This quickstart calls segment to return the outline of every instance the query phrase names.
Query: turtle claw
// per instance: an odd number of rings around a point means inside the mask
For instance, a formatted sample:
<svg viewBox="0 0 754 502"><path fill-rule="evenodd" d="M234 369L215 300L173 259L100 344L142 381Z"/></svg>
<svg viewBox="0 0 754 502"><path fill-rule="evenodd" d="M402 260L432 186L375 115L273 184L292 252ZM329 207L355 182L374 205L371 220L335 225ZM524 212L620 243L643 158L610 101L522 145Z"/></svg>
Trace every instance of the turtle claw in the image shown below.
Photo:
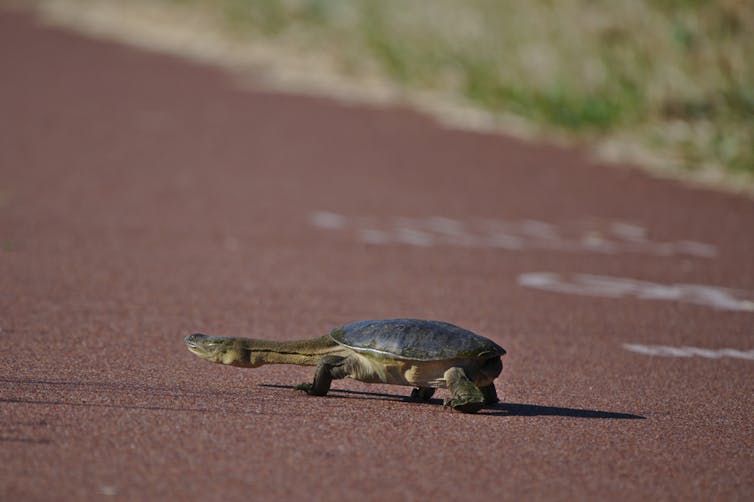
<svg viewBox="0 0 754 502"><path fill-rule="evenodd" d="M294 389L295 390L305 391L306 393L310 394L314 384L306 382L308 383L303 383L295 386Z"/></svg>
<svg viewBox="0 0 754 502"><path fill-rule="evenodd" d="M449 407L456 411L464 413L476 413L483 407L484 403L480 401L471 400L460 398L445 398L443 405L445 407Z"/></svg>

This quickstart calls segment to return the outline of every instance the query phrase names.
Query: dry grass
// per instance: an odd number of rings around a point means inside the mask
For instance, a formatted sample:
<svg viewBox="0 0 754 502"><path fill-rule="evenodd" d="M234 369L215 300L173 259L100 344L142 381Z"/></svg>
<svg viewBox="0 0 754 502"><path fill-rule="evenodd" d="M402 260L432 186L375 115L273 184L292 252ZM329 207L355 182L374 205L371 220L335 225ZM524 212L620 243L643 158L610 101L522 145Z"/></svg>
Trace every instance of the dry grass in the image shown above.
<svg viewBox="0 0 754 502"><path fill-rule="evenodd" d="M640 152L641 161L688 174L706 173L721 179L735 180L744 187L754 187L754 56L754 2L747 0L559 0L555 1L441 0L407 2L403 0L155 0L148 2L117 2L113 0L42 0L43 9L68 12L69 21L88 16L98 9L137 12L135 18L170 31L168 24L186 25L187 16L202 27L193 29L198 38L212 36L237 52L236 61L248 52L250 59L274 67L299 65L299 77L344 92L335 82L357 82L353 88L380 88L373 83L385 83L384 89L423 96L428 94L499 117L521 116L540 131L601 143L609 155L635 160Z"/></svg>

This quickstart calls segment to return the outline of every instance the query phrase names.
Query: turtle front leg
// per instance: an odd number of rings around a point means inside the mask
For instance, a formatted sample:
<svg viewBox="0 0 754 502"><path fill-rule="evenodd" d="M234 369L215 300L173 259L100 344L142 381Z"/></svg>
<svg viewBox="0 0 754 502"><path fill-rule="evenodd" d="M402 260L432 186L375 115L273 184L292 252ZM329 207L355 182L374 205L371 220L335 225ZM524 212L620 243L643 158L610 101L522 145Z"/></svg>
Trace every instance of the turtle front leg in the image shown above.
<svg viewBox="0 0 754 502"><path fill-rule="evenodd" d="M313 383L303 383L295 387L296 390L304 390L310 395L321 396L325 396L329 390L333 379L342 379L350 374L349 359L346 357L328 355L321 358L316 367Z"/></svg>
<svg viewBox="0 0 754 502"><path fill-rule="evenodd" d="M419 387L412 389L410 396L411 400L416 400L422 402L428 402L435 393L435 389L431 387Z"/></svg>
<svg viewBox="0 0 754 502"><path fill-rule="evenodd" d="M474 413L481 409L485 402L485 398L481 391L467 377L462 368L458 367L452 367L443 374L451 397L445 400L444 405L465 413Z"/></svg>
<svg viewBox="0 0 754 502"><path fill-rule="evenodd" d="M498 403L500 400L497 395L496 390L494 384L490 384L479 388L482 394L484 399L484 404L487 405Z"/></svg>

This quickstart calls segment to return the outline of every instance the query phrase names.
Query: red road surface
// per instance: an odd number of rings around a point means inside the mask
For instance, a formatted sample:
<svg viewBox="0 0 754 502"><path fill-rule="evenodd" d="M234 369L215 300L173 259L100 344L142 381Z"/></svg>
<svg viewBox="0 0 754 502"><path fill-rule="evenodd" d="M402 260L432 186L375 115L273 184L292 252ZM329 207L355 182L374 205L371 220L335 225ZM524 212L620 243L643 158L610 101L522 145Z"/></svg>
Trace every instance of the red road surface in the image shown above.
<svg viewBox="0 0 754 502"><path fill-rule="evenodd" d="M754 201L653 179L638 171L597 166L583 152L521 142L506 137L448 130L411 111L348 106L314 98L244 90L218 70L38 26L27 15L0 14L0 415L0 500L269 500L278 499L349 500L645 499L748 500L754 499L754 342ZM328 398L312 398L290 388L311 377L311 368L272 366L249 370L210 365L189 354L181 338L190 332L288 339L316 336L357 319L405 316L444 319L485 335L509 350L498 386L503 404L474 415L456 414L441 407L442 392L428 405L404 401L410 389L338 380Z"/></svg>

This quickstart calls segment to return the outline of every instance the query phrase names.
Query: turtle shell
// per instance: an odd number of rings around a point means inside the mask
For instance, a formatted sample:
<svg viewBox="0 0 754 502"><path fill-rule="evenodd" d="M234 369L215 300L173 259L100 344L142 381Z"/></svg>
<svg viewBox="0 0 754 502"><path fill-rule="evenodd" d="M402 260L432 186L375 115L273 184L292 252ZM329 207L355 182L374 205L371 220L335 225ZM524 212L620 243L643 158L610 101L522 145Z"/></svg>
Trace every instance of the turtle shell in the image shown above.
<svg viewBox="0 0 754 502"><path fill-rule="evenodd" d="M391 319L387 320L368 320L351 323L332 330L329 336L336 342L357 352L370 353L400 359L431 361L441 360L486 358L503 355L507 352L491 340L449 323L438 321L411 319Z"/></svg>

